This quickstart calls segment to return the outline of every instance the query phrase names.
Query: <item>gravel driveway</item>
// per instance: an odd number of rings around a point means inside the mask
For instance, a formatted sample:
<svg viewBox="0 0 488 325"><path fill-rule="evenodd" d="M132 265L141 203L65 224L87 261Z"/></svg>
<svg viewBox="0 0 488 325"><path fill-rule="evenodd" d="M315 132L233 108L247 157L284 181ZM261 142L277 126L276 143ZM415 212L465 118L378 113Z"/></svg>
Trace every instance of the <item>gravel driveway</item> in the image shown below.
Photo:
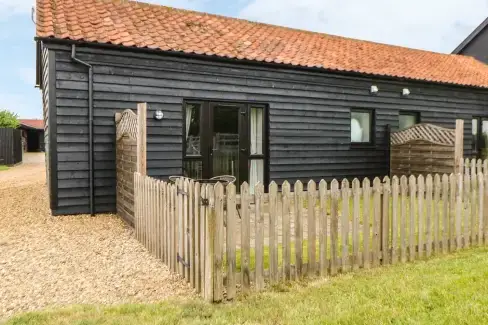
<svg viewBox="0 0 488 325"><path fill-rule="evenodd" d="M108 304L138 302L155 302L169 297L180 296L186 297L194 294L186 284L171 274L163 264L148 254L132 235L132 229L128 227L114 215L50 217L43 161L43 154L30 154L22 165L0 172L0 321L18 312L71 304Z"/></svg>

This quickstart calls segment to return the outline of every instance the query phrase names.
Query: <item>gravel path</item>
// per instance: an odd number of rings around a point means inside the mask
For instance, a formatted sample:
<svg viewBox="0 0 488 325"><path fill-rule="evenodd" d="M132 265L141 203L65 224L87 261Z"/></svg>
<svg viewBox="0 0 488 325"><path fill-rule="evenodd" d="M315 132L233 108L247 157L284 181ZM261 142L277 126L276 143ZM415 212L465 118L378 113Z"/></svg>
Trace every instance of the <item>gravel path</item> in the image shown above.
<svg viewBox="0 0 488 325"><path fill-rule="evenodd" d="M133 237L132 229L128 227L114 215L50 217L42 153L39 157L29 156L28 163L0 172L0 321L18 312L29 311L54 306L73 304L108 304L138 302L155 302L169 297L179 296L186 297L194 294L184 282L173 276L163 264L148 254L145 250Z"/></svg>

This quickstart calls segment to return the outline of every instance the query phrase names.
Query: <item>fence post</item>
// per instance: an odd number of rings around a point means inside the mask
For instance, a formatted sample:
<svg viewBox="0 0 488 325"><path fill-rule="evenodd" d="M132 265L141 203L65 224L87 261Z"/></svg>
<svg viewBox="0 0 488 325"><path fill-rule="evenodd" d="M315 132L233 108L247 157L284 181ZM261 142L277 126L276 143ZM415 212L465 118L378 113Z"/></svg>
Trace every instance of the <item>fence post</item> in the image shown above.
<svg viewBox="0 0 488 325"><path fill-rule="evenodd" d="M417 181L417 200L418 198L417 204L418 214L417 218L418 226L418 242L417 240L418 259L422 259L424 255L424 244L425 232L424 228L425 224L424 203L425 184L425 180L423 175L419 175Z"/></svg>
<svg viewBox="0 0 488 325"><path fill-rule="evenodd" d="M184 218L183 203L183 186L184 182L182 178L179 178L176 183L177 184L176 193L177 201L176 199L177 211L177 226L176 224L178 230L176 234L178 239L177 241L178 245L177 258L178 271L179 275L183 278L185 277L185 264L184 266L185 254L184 246L185 240Z"/></svg>
<svg viewBox="0 0 488 325"><path fill-rule="evenodd" d="M372 245L372 266L375 267L379 266L381 239L380 235L381 229L381 215L382 211L381 198L381 181L377 176L373 181L373 222Z"/></svg>
<svg viewBox="0 0 488 325"><path fill-rule="evenodd" d="M265 285L264 278L264 213L263 209L264 207L263 196L264 192L264 188L263 184L259 182L255 187L254 193L255 201L255 286L256 290L263 290Z"/></svg>
<svg viewBox="0 0 488 325"><path fill-rule="evenodd" d="M303 232L302 228L303 224L303 185L301 181L296 181L294 188L295 200L294 204L295 212L295 250L296 262L295 266L296 268L296 278L299 279L302 277L303 259L302 261L303 251Z"/></svg>
<svg viewBox="0 0 488 325"><path fill-rule="evenodd" d="M146 129L147 103L139 103L137 106L138 123L137 126L137 171L142 175L146 175Z"/></svg>
<svg viewBox="0 0 488 325"><path fill-rule="evenodd" d="M224 251L224 186L219 182L214 187L214 194L209 198L210 207L214 212L215 235L213 239L214 251L214 257L212 258L214 263L213 272L213 287L214 285L213 301L219 302L223 300L223 276L222 271Z"/></svg>
<svg viewBox="0 0 488 325"><path fill-rule="evenodd" d="M277 221L279 213L278 210L278 204L282 202L280 202L278 196L278 186L274 181L269 184L269 232L269 260L270 280L273 284L278 281L278 255L277 232L276 228L277 226Z"/></svg>
<svg viewBox="0 0 488 325"><path fill-rule="evenodd" d="M360 239L359 222L360 224L360 187L361 187L359 179L355 178L352 182L353 206L352 236L353 264L352 268L354 271L359 269L360 261L359 251Z"/></svg>
<svg viewBox="0 0 488 325"><path fill-rule="evenodd" d="M330 232L331 244L330 254L331 258L330 259L330 275L337 275L338 239L338 220L339 198L340 194L339 189L339 183L335 178L331 183L331 205L330 209L331 219L331 228Z"/></svg>
<svg viewBox="0 0 488 325"><path fill-rule="evenodd" d="M363 261L362 263L364 268L367 269L370 267L371 256L370 253L370 223L371 219L370 212L370 196L371 194L370 181L368 178L364 178L362 183L363 195L363 225L362 229L363 233ZM332 207L331 209L331 217L332 215ZM331 233L332 236L332 230Z"/></svg>
<svg viewBox="0 0 488 325"><path fill-rule="evenodd" d="M382 204L381 225L382 229L381 240L382 264L389 264L390 262L389 232L390 226L390 200L391 186L390 179L387 175L383 180Z"/></svg>
<svg viewBox="0 0 488 325"><path fill-rule="evenodd" d="M415 211L415 206L417 190L416 183L416 178L412 175L408 178L409 188L410 216L409 221L409 261L414 261L416 257L415 240L415 230L416 226L415 217L416 212Z"/></svg>
<svg viewBox="0 0 488 325"><path fill-rule="evenodd" d="M460 159L464 158L463 157L463 152L464 130L464 120L460 119L456 119L455 140L454 161L455 170L454 171L454 175L463 171L459 169L459 165Z"/></svg>
<svg viewBox="0 0 488 325"><path fill-rule="evenodd" d="M308 275L315 276L316 270L316 220L315 216L316 200L316 184L314 180L310 180L307 187L308 201L308 210L307 214L308 220L308 240L307 238L308 246Z"/></svg>
<svg viewBox="0 0 488 325"><path fill-rule="evenodd" d="M215 248L214 246L214 242L216 235L216 226L215 211L214 190L213 186L206 186L206 196L208 201L208 205L206 207L206 211L205 234L206 238L205 243L205 257L204 298L209 302L214 302L214 282L213 284L214 276L214 259L215 257L214 252Z"/></svg>
<svg viewBox="0 0 488 325"><path fill-rule="evenodd" d="M237 214L236 211L236 189L235 184L231 183L226 186L227 212L227 230L226 242L227 256L227 299L230 300L235 298L236 292L236 238L235 240L237 224L236 223Z"/></svg>
<svg viewBox="0 0 488 325"><path fill-rule="evenodd" d="M341 219L341 246L342 250L341 261L341 270L343 273L348 271L349 266L350 262L349 257L349 248L348 244L349 240L349 208L350 188L348 180L344 179L341 183L342 210Z"/></svg>
<svg viewBox="0 0 488 325"><path fill-rule="evenodd" d="M319 249L320 253L319 257L320 265L320 275L324 277L327 273L328 262L327 261L327 237L328 232L327 219L328 214L327 209L328 198L327 195L327 182L322 179L319 184L320 201L319 220Z"/></svg>
<svg viewBox="0 0 488 325"><path fill-rule="evenodd" d="M290 200L291 196L290 191L290 186L289 182L285 180L282 185L282 227L283 231L282 236L282 244L283 266L283 270L284 280L291 280L291 241L290 218Z"/></svg>
<svg viewBox="0 0 488 325"><path fill-rule="evenodd" d="M483 239L484 217L484 181L483 173L480 171L477 176L478 178L478 198L479 202L478 209L478 222L479 226L478 233L478 245L481 246L482 244Z"/></svg>

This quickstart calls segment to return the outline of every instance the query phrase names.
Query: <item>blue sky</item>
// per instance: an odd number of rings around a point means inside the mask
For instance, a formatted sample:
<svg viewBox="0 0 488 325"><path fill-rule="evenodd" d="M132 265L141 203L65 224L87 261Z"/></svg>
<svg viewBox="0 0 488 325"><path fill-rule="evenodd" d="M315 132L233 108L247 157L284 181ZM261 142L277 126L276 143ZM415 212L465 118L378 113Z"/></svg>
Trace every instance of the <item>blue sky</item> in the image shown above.
<svg viewBox="0 0 488 325"><path fill-rule="evenodd" d="M309 30L423 49L449 53L475 28L488 16L488 0L411 0L407 1L393 0L253 0L149 0L149 2L202 11ZM31 10L35 4L35 0L0 0L0 39L1 43L0 60L0 109L8 109L15 112L22 118L42 118L41 102L39 90L34 88L35 78L35 44L33 40L35 27L31 19Z"/></svg>

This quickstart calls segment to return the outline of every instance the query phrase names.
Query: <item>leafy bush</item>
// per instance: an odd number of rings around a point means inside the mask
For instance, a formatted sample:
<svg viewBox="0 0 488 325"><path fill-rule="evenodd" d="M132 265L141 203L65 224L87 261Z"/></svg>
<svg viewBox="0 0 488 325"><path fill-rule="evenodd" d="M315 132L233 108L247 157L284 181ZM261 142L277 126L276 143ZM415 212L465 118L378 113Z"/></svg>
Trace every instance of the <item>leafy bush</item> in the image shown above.
<svg viewBox="0 0 488 325"><path fill-rule="evenodd" d="M18 115L5 109L1 110L0 111L0 128L17 128L20 124L19 120L18 119Z"/></svg>

